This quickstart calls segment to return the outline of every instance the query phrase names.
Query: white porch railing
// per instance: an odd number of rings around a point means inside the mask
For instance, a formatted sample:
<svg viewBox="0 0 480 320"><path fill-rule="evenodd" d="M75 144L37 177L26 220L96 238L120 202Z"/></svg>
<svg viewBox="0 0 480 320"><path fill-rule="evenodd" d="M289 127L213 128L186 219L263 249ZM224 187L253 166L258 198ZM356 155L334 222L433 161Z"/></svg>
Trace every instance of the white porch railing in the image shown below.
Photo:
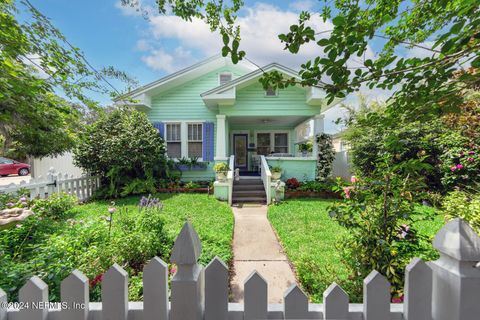
<svg viewBox="0 0 480 320"><path fill-rule="evenodd" d="M227 174L228 190L228 201L229 205L232 205L232 200L233 194L232 196L233 191L234 173L235 159L234 155L231 155L229 159L229 170Z"/></svg>
<svg viewBox="0 0 480 320"><path fill-rule="evenodd" d="M271 173L266 159L265 156L261 155L260 157L261 161L260 167L261 173L261 177L265 190L266 195L267 205L270 204L271 200Z"/></svg>
<svg viewBox="0 0 480 320"><path fill-rule="evenodd" d="M128 273L115 263L102 277L102 303L89 303L89 280L77 269L61 283L61 303L48 303L48 287L38 276L32 277L19 291L19 303L7 303L7 295L0 288L0 320L48 320L52 319L73 320L158 320L234 320L272 319L375 320L477 320L480 314L480 271L478 264L480 257L480 237L462 219L456 219L446 224L436 235L432 245L440 252L440 260L426 263L415 257L405 270L405 298L403 304L390 304L390 285L386 278L374 270L364 281L363 304L349 304L349 296L334 282L323 294L323 304L309 304L307 297L296 284L286 291L283 304L268 305L267 283L256 270L244 282L244 303L229 303L229 293L228 289L229 273L228 267L217 256L205 268L197 262L201 252L201 244L198 236L190 223L185 224L175 242L170 261L179 267L171 282L170 292L168 286L168 265L156 256L145 266L143 274L143 302L128 302Z"/></svg>
<svg viewBox="0 0 480 320"><path fill-rule="evenodd" d="M98 189L100 181L98 177L86 176L75 177L72 175L58 173L51 169L48 173L47 177L32 178L29 182L22 181L18 184L13 183L5 186L0 186L0 194L13 193L21 189L28 189L30 199L39 198L43 199L54 193L60 194L64 192L76 196L79 201L86 201L92 196L94 191Z"/></svg>

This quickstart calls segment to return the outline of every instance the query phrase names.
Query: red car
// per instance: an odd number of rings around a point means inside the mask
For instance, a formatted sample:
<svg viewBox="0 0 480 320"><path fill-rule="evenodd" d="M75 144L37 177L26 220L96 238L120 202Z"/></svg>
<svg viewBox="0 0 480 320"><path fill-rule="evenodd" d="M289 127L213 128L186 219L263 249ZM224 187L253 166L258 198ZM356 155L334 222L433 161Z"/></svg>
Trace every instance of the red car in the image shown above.
<svg viewBox="0 0 480 320"><path fill-rule="evenodd" d="M20 176L25 176L29 174L30 172L30 165L6 158L0 157L0 176L7 176L13 174L17 174Z"/></svg>

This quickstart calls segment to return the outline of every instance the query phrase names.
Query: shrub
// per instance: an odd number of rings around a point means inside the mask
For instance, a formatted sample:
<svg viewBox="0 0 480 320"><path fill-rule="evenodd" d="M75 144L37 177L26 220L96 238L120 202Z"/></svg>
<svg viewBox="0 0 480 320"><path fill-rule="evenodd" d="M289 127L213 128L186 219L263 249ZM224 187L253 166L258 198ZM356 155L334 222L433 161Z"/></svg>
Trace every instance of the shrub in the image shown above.
<svg viewBox="0 0 480 320"><path fill-rule="evenodd" d="M447 219L451 219L459 217L463 219L468 222L477 233L480 234L480 193L470 193L462 191L455 191L450 193L444 198L443 205L443 211L445 214Z"/></svg>
<svg viewBox="0 0 480 320"><path fill-rule="evenodd" d="M287 179L285 183L286 183L287 188L290 189L294 190L298 188L302 184L295 178L289 178L291 179Z"/></svg>
<svg viewBox="0 0 480 320"><path fill-rule="evenodd" d="M333 186L334 186L334 182L331 180L326 180L325 182L313 181L307 181L302 184L297 190L306 191L318 192L323 191L331 191Z"/></svg>
<svg viewBox="0 0 480 320"><path fill-rule="evenodd" d="M59 219L65 216L65 215L70 209L74 207L77 202L77 197L64 193L60 194L54 193L45 199L36 199L33 201L34 205L32 208L34 212L44 217L49 217L53 219Z"/></svg>
<svg viewBox="0 0 480 320"><path fill-rule="evenodd" d="M0 210L11 208L29 208L33 205L33 201L28 197L29 191L26 189L20 189L16 192L3 194L0 194Z"/></svg>
<svg viewBox="0 0 480 320"><path fill-rule="evenodd" d="M125 108L115 110L108 114L104 114L94 123L86 127L85 131L81 133L79 145L74 151L74 160L77 165L92 174L101 176L103 188L101 195L111 197L125 196L129 194L134 194L155 191L156 178L168 176L171 169L167 163L165 155L165 145L157 130L152 125L145 114L138 111Z"/></svg>
<svg viewBox="0 0 480 320"><path fill-rule="evenodd" d="M316 155L317 159L317 165L316 180L322 182L327 180L331 173L333 168L332 164L335 158L335 151L333 147L332 139L330 135L323 133L316 136L316 142L318 146L318 154Z"/></svg>
<svg viewBox="0 0 480 320"><path fill-rule="evenodd" d="M278 166L275 166L271 168L271 172L276 173L280 173L282 172L282 168Z"/></svg>
<svg viewBox="0 0 480 320"><path fill-rule="evenodd" d="M229 166L226 163L222 162L218 162L220 163L216 163L213 167L213 170L218 173L225 173L229 171L230 170Z"/></svg>

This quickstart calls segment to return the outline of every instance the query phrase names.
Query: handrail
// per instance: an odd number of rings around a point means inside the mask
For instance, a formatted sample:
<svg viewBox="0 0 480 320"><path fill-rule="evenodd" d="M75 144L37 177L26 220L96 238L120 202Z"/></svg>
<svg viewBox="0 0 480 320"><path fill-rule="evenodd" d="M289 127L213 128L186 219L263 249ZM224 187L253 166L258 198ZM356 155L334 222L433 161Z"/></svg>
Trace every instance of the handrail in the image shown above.
<svg viewBox="0 0 480 320"><path fill-rule="evenodd" d="M230 206L232 203L233 184L234 176L234 167L235 159L234 155L231 155L229 159L229 171L227 172L228 192L228 202Z"/></svg>
<svg viewBox="0 0 480 320"><path fill-rule="evenodd" d="M271 196L271 174L269 166L264 155L260 155L261 163L261 167L260 165L261 172L261 176L265 190L267 202L267 205L270 204Z"/></svg>

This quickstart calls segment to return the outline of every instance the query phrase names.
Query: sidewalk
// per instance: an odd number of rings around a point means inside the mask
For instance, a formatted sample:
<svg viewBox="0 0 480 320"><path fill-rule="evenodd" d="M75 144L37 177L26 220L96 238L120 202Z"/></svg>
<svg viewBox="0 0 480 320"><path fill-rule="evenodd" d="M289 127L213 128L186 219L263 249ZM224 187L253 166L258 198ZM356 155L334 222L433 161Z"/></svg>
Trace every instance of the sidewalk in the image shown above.
<svg viewBox="0 0 480 320"><path fill-rule="evenodd" d="M281 303L285 292L291 285L296 283L295 276L284 253L267 218L267 206L261 205L252 205L241 208L237 207L233 207L235 221L233 245L234 263L234 274L231 284L233 298L233 302L243 302L243 284L245 280L254 270L258 271L268 284L268 303Z"/></svg>

